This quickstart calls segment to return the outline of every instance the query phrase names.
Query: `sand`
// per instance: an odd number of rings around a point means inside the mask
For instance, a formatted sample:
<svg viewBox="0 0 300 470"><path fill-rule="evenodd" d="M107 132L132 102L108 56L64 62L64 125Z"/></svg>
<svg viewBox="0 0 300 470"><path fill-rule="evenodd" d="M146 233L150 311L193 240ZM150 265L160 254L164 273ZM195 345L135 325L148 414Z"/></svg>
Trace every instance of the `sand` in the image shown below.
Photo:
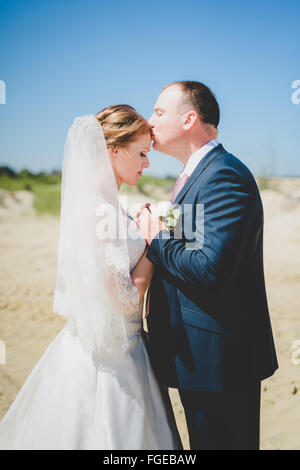
<svg viewBox="0 0 300 470"><path fill-rule="evenodd" d="M22 211L8 209L0 214L0 340L4 341L6 346L6 364L0 364L0 418L4 415L28 375L47 347L64 325L64 320L52 312L56 270L56 259L59 219L51 216L36 216L29 210L26 215L22 215ZM293 181L291 186L286 182L282 191L266 190L262 192L265 214L264 251L266 284L270 311L280 367L274 376L262 382L261 441L261 449L300 449L300 352L292 348L293 341L300 340L300 317L299 313L300 295L299 283L300 279L300 209L299 191L300 184L298 179L298 185ZM176 418L185 449L189 448L188 437L183 409L177 391L173 389L169 390ZM140 196L139 201L144 202L150 199ZM294 352L294 364L291 358Z"/></svg>

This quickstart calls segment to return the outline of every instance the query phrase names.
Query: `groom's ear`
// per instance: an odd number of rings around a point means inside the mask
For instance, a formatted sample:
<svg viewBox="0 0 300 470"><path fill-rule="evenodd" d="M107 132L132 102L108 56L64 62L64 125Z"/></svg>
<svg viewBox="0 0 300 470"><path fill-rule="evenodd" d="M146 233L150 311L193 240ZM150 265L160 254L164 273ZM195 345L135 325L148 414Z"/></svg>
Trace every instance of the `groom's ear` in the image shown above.
<svg viewBox="0 0 300 470"><path fill-rule="evenodd" d="M188 130L195 125L198 120L199 120L197 112L193 110L191 110L183 114L183 128L186 130Z"/></svg>

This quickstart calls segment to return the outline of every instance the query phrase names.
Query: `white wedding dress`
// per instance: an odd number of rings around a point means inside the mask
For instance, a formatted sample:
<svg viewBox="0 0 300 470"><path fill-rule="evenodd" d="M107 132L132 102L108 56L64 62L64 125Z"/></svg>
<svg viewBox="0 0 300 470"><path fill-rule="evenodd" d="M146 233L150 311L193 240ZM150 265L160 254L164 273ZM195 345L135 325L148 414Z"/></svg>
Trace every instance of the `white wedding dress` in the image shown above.
<svg viewBox="0 0 300 470"><path fill-rule="evenodd" d="M84 352L78 337L73 335L66 325L53 340L28 377L11 406L0 423L0 449L83 449L106 450L165 450L182 449L181 443L166 391L161 389L152 370L142 332L142 302L135 314L127 317L126 327L130 341L130 354L134 361L134 369L127 369L126 356L119 365L116 376L96 369L89 354ZM127 238L131 272L145 249L145 241L137 227L139 239ZM127 374L136 374L132 378L138 383L140 400L136 400L122 384L124 378L128 380Z"/></svg>

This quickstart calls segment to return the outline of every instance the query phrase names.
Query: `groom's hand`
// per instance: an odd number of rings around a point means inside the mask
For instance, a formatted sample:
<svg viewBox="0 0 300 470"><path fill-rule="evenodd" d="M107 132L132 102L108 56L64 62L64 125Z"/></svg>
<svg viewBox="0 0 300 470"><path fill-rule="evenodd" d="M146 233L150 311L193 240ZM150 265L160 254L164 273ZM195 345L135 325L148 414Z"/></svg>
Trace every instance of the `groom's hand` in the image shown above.
<svg viewBox="0 0 300 470"><path fill-rule="evenodd" d="M152 204L146 203L144 208L143 206L138 214L137 224L145 239L149 246L153 239L161 230L167 229L166 224L159 219L158 209L156 205Z"/></svg>

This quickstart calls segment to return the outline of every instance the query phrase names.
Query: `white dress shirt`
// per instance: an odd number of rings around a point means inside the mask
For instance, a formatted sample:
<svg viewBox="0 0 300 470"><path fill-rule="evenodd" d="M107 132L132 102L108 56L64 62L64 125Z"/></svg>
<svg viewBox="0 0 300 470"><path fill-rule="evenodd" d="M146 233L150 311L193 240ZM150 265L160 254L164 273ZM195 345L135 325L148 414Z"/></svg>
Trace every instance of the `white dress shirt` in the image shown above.
<svg viewBox="0 0 300 470"><path fill-rule="evenodd" d="M202 158L210 151L214 148L219 145L219 143L218 139L213 139L208 142L191 155L187 161L184 168L183 172L189 177L190 177L192 173Z"/></svg>

